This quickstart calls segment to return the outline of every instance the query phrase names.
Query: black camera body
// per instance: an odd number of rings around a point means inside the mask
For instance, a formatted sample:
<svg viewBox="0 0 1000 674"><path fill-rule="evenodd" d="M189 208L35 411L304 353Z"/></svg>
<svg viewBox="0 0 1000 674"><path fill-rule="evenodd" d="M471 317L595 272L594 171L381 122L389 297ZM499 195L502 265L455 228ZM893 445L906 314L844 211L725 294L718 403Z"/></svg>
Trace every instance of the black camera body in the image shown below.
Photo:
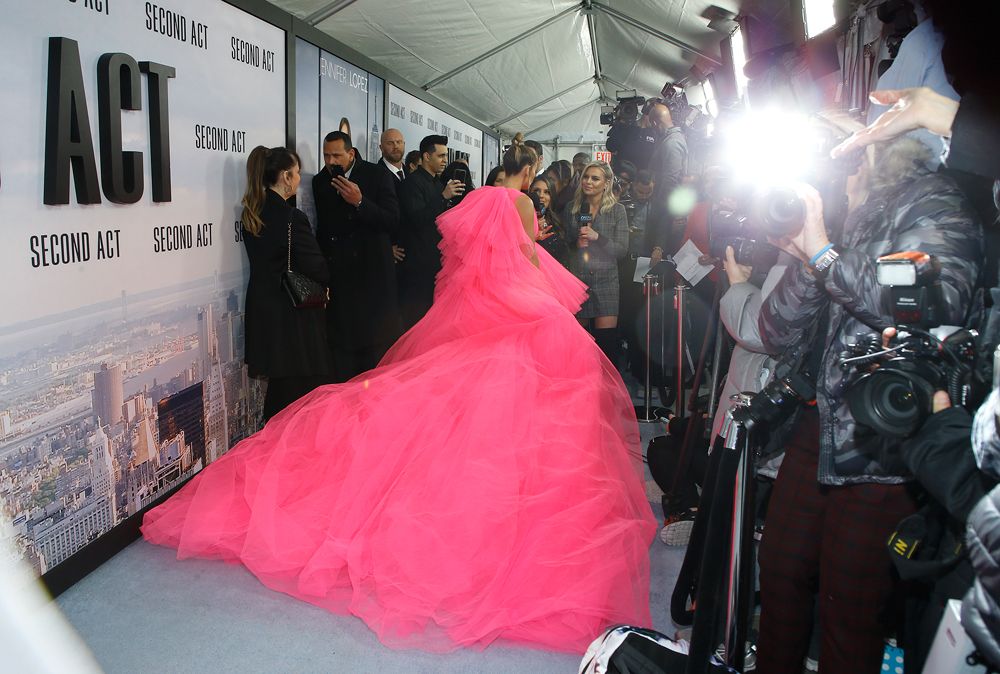
<svg viewBox="0 0 1000 674"><path fill-rule="evenodd" d="M819 192L824 206L824 220L828 223L840 223L845 219L847 207L846 190L847 176L856 173L862 155L859 151L835 160L830 157L830 151L846 138L847 134L815 119L809 125L806 154L809 158L804 167L788 176L786 180L809 184ZM806 214L805 204L794 188L787 184L756 187L752 196L749 209L756 226L761 232L776 239L797 234L804 225Z"/></svg>
<svg viewBox="0 0 1000 674"><path fill-rule="evenodd" d="M618 125L634 125L640 118L642 109L646 101L645 97L635 95L631 96L617 98L617 105L612 108L605 106L602 110L600 117L600 123L607 126Z"/></svg>
<svg viewBox="0 0 1000 674"><path fill-rule="evenodd" d="M768 269L776 264L779 253L778 249L760 238L751 225L749 218L732 209L717 206L713 208L709 221L709 255L723 261L726 256L726 248L732 245L737 263L754 267L755 270Z"/></svg>
<svg viewBox="0 0 1000 674"><path fill-rule="evenodd" d="M733 418L750 431L761 424L772 431L782 424L802 405L809 404L815 399L816 391L811 377L803 371L794 371L785 376L776 378L770 382L760 391L750 397L748 405L734 412Z"/></svg>
<svg viewBox="0 0 1000 674"><path fill-rule="evenodd" d="M892 314L899 331L896 345L889 349L883 349L881 334L866 335L850 348L841 362L841 368L858 370L858 375L846 389L845 398L857 424L885 437L906 439L916 433L933 410L933 394L940 389L946 391L953 404L972 409L977 405L981 393L974 384L973 374L978 348L976 331L940 326L943 309L943 297L939 282L940 265L934 257L920 252L906 252L881 257L876 261L879 283L888 288L892 299Z"/></svg>
<svg viewBox="0 0 1000 674"><path fill-rule="evenodd" d="M942 339L929 333L907 334L901 338L896 356L886 359L866 358L883 354L879 336L857 343L848 353L849 357L862 359L870 365L877 361L878 368L861 374L850 386L845 396L850 410L856 422L882 436L901 439L913 436L933 410L933 396L936 390L945 390L955 404L971 409L971 374L976 352L976 336L973 331L959 330Z"/></svg>

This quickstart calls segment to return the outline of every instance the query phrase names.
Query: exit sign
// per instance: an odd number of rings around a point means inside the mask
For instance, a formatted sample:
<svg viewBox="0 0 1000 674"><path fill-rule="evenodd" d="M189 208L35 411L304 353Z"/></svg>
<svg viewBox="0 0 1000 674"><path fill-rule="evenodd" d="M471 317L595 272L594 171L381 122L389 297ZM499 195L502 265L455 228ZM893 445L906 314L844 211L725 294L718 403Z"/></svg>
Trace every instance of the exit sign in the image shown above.
<svg viewBox="0 0 1000 674"><path fill-rule="evenodd" d="M610 164L612 157L612 152L608 151L597 151L594 156L596 161L600 161L605 162Z"/></svg>

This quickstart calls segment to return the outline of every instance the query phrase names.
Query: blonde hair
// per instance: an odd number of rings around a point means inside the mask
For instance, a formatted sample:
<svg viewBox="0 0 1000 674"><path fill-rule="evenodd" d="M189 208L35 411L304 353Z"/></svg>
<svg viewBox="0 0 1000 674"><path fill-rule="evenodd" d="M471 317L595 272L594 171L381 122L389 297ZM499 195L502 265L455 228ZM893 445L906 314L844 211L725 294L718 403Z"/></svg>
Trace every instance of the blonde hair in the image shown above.
<svg viewBox="0 0 1000 674"><path fill-rule="evenodd" d="M582 183L586 172L592 168L599 169L604 175L606 182L599 209L599 213L607 213L618 201L613 192L614 175L609 165L606 162L597 161L588 163L581 174L581 178L576 188L571 204L570 211L572 215L577 215L580 211L583 200Z"/></svg>
<svg viewBox="0 0 1000 674"><path fill-rule="evenodd" d="M243 207L241 221L243 228L253 236L259 236L264 224L260 215L266 196L267 189L276 184L280 173L291 169L295 166L300 166L300 160L296 153L283 147L267 148L263 146L257 146L250 153L247 160L247 185L241 202Z"/></svg>
<svg viewBox="0 0 1000 674"><path fill-rule="evenodd" d="M533 166L537 161L537 155L535 151L524 144L524 138L522 133L518 132L511 141L509 148L502 158L501 165L507 177L517 175L525 166Z"/></svg>

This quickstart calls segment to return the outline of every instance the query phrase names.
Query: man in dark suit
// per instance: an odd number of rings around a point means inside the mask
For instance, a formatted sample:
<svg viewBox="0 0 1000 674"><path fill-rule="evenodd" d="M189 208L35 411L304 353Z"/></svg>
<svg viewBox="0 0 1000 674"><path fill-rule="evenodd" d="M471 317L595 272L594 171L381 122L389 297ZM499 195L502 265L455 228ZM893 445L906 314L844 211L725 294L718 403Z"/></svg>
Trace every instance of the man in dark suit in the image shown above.
<svg viewBox="0 0 1000 674"><path fill-rule="evenodd" d="M334 381L344 381L373 367L400 334L397 301L396 278L391 243L399 222L399 208L395 187L390 176L378 166L360 159L347 134L336 130L325 137L323 151L325 167L312 180L317 216L317 239L329 265L331 280L331 301L327 308L328 337L334 361Z"/></svg>
<svg viewBox="0 0 1000 674"><path fill-rule="evenodd" d="M405 152L405 140L399 130L392 128L386 130L381 134L379 147L381 152L381 160L379 164L394 180L398 191L408 172L403 164L403 159Z"/></svg>
<svg viewBox="0 0 1000 674"><path fill-rule="evenodd" d="M400 242L407 256L399 265L399 297L404 329L409 329L426 314L433 302L435 275L441 268L440 253L437 246L441 238L434 220L450 206L449 200L463 193L465 188L461 181L453 180L444 185L438 177L448 163L447 136L432 135L424 138L420 143L421 165L401 184L400 203L404 226L400 232Z"/></svg>
<svg viewBox="0 0 1000 674"><path fill-rule="evenodd" d="M377 164L386 171L392 178L398 197L403 183L409 173L403 162L405 151L405 140L402 134L398 129L391 128L386 130L381 134L379 147L381 152L381 161ZM395 236L393 240L392 250L395 262L399 264L405 257L405 251Z"/></svg>

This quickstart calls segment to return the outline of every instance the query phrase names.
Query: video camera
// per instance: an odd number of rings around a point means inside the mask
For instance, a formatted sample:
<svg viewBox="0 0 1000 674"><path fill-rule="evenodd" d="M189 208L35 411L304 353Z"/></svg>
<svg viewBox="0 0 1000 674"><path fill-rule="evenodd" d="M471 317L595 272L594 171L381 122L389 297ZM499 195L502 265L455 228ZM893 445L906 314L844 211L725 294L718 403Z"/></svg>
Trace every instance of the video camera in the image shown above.
<svg viewBox="0 0 1000 674"><path fill-rule="evenodd" d="M669 109L674 125L686 130L693 129L704 114L700 107L690 105L684 90L671 83L667 83L661 91L661 101Z"/></svg>
<svg viewBox="0 0 1000 674"><path fill-rule="evenodd" d="M897 346L883 349L881 335L866 335L850 348L841 361L841 368L855 368L860 374L846 389L845 398L856 422L880 435L895 438L910 438L933 411L932 399L936 390L945 390L953 403L971 410L977 406L984 392L973 377L979 336L976 331L941 325L944 303L939 277L941 266L936 258L921 252L905 252L880 257L876 264L878 282L890 290L894 323L898 328Z"/></svg>
<svg viewBox="0 0 1000 674"><path fill-rule="evenodd" d="M629 92L619 92L616 106L602 106L600 118L600 124L609 126L620 125L634 126L641 116L641 110L647 100L643 97L637 95L635 90L631 90L631 95L624 96L620 94Z"/></svg>

